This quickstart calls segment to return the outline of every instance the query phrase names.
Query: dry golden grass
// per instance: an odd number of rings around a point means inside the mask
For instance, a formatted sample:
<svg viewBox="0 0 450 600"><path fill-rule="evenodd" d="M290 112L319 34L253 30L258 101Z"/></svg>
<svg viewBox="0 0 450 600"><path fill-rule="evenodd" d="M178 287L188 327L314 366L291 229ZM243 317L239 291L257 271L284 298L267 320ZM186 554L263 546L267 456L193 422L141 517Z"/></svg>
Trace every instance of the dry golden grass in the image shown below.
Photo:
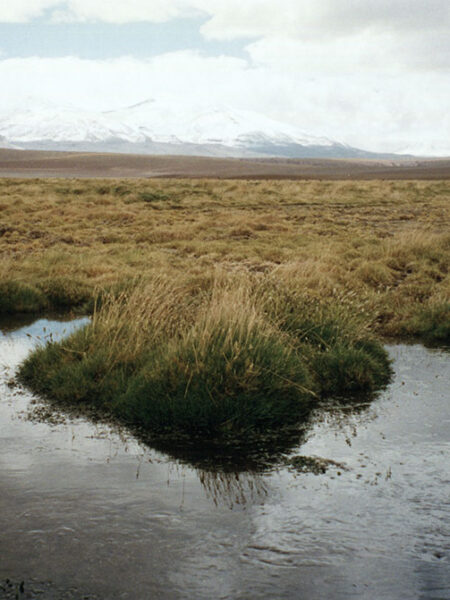
<svg viewBox="0 0 450 600"><path fill-rule="evenodd" d="M450 255L449 211L450 185L448 181L385 181L347 182L303 181L135 180L4 180L0 181L0 278L6 298L11 283L35 287L52 305L78 303L99 289L139 278L149 282L157 277L172 280L175 287L192 296L210 289L218 269L231 274L244 273L255 274L263 281L268 277L278 279L314 297L345 298L370 316L375 330L382 334L422 334L417 315L422 311L445 316L450 297L449 259ZM14 310L14 302L3 301L3 310Z"/></svg>

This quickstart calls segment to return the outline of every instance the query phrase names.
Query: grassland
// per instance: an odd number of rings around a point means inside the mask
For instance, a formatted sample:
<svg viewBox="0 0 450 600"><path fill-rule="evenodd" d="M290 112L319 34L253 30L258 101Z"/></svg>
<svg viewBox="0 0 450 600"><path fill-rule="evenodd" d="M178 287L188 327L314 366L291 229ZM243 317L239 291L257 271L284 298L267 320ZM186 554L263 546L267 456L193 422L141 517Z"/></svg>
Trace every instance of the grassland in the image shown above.
<svg viewBox="0 0 450 600"><path fill-rule="evenodd" d="M377 339L387 336L407 336L447 345L450 337L449 216L450 182L411 181L329 182L317 181L119 180L0 180L0 312L9 313L67 307L94 311L93 323L61 345L49 346L31 357L22 370L22 378L37 390L58 400L97 403L128 421L162 429L172 426L184 430L214 431L250 427L262 428L301 418L318 397L377 388L389 379L389 364Z"/></svg>
<svg viewBox="0 0 450 600"><path fill-rule="evenodd" d="M123 284L138 277L146 279L161 274L191 283L194 289L206 285L218 268L229 273L259 273L263 277L274 272L280 281L294 281L310 295L330 298L337 292L351 294L371 316L374 331L381 335L428 335L444 339L446 334L433 321L445 322L445 308L450 296L449 262L450 248L449 218L450 182L284 182L155 180L151 181L0 180L0 192L1 312L35 311L40 308L78 305L91 297L97 289Z"/></svg>

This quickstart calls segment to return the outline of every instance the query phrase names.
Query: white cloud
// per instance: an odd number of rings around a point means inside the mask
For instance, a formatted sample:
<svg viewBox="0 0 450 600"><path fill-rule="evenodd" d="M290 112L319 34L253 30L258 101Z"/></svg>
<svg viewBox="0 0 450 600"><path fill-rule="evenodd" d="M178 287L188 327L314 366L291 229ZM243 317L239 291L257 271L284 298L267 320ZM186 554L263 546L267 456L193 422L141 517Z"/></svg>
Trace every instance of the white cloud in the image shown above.
<svg viewBox="0 0 450 600"><path fill-rule="evenodd" d="M312 134L328 136L356 146L377 151L412 149L423 145L447 147L450 136L450 116L448 110L450 87L448 77L441 73L393 73L388 75L376 73L348 73L344 76L332 72L319 76L290 72L285 68L279 68L279 61L258 66L252 65L241 59L226 57L208 58L197 52L185 51L163 55L147 60L125 57L113 60L83 60L73 57L54 59L29 58L0 60L0 78L3 90L0 102L19 106L25 96L43 96L57 103L104 110L126 106L150 97L176 97L180 103L228 105L260 112L277 119L294 123Z"/></svg>
<svg viewBox="0 0 450 600"><path fill-rule="evenodd" d="M317 76L324 73L353 73L376 72L383 74L394 72L450 69L450 36L444 33L420 34L409 32L400 38L388 30L376 34L372 32L357 32L351 35L333 38L300 40L282 36L263 38L247 45L246 49L255 63L276 66L288 71L300 73L313 73Z"/></svg>
<svg viewBox="0 0 450 600"><path fill-rule="evenodd" d="M295 49L289 60L293 61L300 55L309 55L316 66L326 63L336 69L342 61L344 68L350 63L370 68L378 65L400 63L406 68L450 68L450 0L212 0L15 0L0 4L0 22L27 21L42 15L47 9L50 20L59 21L126 23L144 21L159 23L185 17L204 16L205 22L200 30L207 39L216 40L252 39L262 44L251 47L253 55L262 61L262 47L274 49L283 40L285 57L288 46Z"/></svg>
<svg viewBox="0 0 450 600"><path fill-rule="evenodd" d="M0 4L0 22L27 21L40 16L47 10L48 18L55 21L126 23L144 21L157 23L202 15L205 20L200 32L209 40L254 40L249 49L252 57L259 62L273 63L278 59L282 67L297 64L298 69L323 71L346 70L350 68L367 69L396 67L413 70L450 68L450 0L222 0L15 0Z"/></svg>
<svg viewBox="0 0 450 600"><path fill-rule="evenodd" d="M249 71L247 63L243 60L231 57L208 58L195 51L184 51L160 55L154 58L143 60L127 57L111 60L83 60L76 57L52 58L20 58L0 60L0 79L3 89L0 98L0 103L14 105L21 98L28 96L42 96L63 104L71 104L85 108L102 109L117 108L149 97L176 96L182 101L220 102L223 97L232 98L235 90L241 97L246 75Z"/></svg>
<svg viewBox="0 0 450 600"><path fill-rule="evenodd" d="M60 4L60 0L16 0L12 1L3 1L0 5L0 22L13 23L27 22L42 15L47 9L53 8L59 4Z"/></svg>
<svg viewBox="0 0 450 600"><path fill-rule="evenodd" d="M409 30L448 29L450 18L450 4L447 0L269 0L192 0L197 7L203 8L211 17L202 30L210 37L221 39L229 39L241 36L250 37L269 37L273 35L303 39L324 35L336 37L363 30L394 30L398 32Z"/></svg>
<svg viewBox="0 0 450 600"><path fill-rule="evenodd" d="M450 4L447 0L369 0L152 0L16 0L12 2L3 2L0 6L0 22L26 21L41 15L45 9L54 9L58 15L81 21L92 20L119 23L142 21L160 22L188 15L192 16L201 13L210 17L204 28L205 34L216 39L230 39L238 37L264 37L274 35L282 35L302 38L322 32L334 35L340 35L368 28L407 30L447 29L450 21Z"/></svg>

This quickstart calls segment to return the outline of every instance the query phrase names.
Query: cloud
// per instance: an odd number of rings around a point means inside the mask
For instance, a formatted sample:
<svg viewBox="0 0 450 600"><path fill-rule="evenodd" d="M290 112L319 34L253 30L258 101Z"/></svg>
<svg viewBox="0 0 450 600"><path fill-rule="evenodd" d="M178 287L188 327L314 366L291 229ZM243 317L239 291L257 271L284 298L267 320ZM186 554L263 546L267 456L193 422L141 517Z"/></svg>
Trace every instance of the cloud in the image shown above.
<svg viewBox="0 0 450 600"><path fill-rule="evenodd" d="M194 16L195 9L188 0L183 0L131 0L67 0L59 10L54 11L52 21L68 21L89 22L98 21L119 24L143 21L159 23L188 16Z"/></svg>
<svg viewBox="0 0 450 600"><path fill-rule="evenodd" d="M300 38L326 33L333 36L346 34L368 28L407 30L447 29L450 21L450 4L446 0L360 0L239 0L15 0L12 2L3 2L0 8L0 22L27 21L43 14L45 10L52 9L58 17L81 21L101 21L113 23L125 23L141 21L160 22L185 16L205 15L209 19L203 28L204 34L216 39L233 39L237 37L267 37L278 35Z"/></svg>
<svg viewBox="0 0 450 600"><path fill-rule="evenodd" d="M389 31L432 30L448 30L450 19L450 5L447 0L369 0L309 0L226 0L193 0L196 6L209 14L210 18L203 28L204 34L214 39L230 39L238 37L263 37L280 36L301 39L317 38L323 36L337 37L367 30Z"/></svg>
<svg viewBox="0 0 450 600"><path fill-rule="evenodd" d="M282 36L263 38L247 45L246 49L255 63L274 66L293 73L313 73L317 76L326 73L334 73L338 72L342 74L372 72L384 74L406 71L450 70L450 36L443 32L425 33L409 32L400 38L390 30L378 33L368 32L357 32L351 35L336 38L300 40Z"/></svg>
<svg viewBox="0 0 450 600"><path fill-rule="evenodd" d="M182 51L164 54L150 59L138 59L129 57L107 60L85 60L75 57L53 58L12 58L0 60L0 78L3 88L0 103L14 105L20 103L20 99L29 96L40 96L50 99L59 104L65 104L95 109L110 109L128 105L149 97L179 97L180 101L201 103L220 102L224 96L233 100L234 91L244 89L246 74L250 71L245 60L231 57L206 57L195 51Z"/></svg>
<svg viewBox="0 0 450 600"><path fill-rule="evenodd" d="M384 71L399 69L417 70L450 68L450 2L443 0L331 0L244 0L226 0L196 0L196 5L211 16L200 29L207 39L226 40L239 38L255 40L247 47L253 59L261 63L272 64L279 60L279 65L291 70L323 72L378 69Z"/></svg>
<svg viewBox="0 0 450 600"><path fill-rule="evenodd" d="M357 69L383 69L402 68L413 70L450 68L450 2L445 0L196 0L15 0L12 2L3 2L0 7L0 22L25 22L45 14L53 22L67 21L84 23L101 22L120 24L140 21L158 23L184 18L202 17L201 32L206 40L226 41L243 39L252 58L260 63L272 64L277 60L288 69L297 63L297 69L325 71Z"/></svg>
<svg viewBox="0 0 450 600"><path fill-rule="evenodd" d="M380 74L376 72L339 74L331 72L317 76L312 73L289 72L279 66L279 61L257 65L232 57L207 57L198 52L185 51L165 54L145 60L128 57L111 60L84 60L74 57L50 59L30 58L0 60L0 80L4 91L0 99L2 104L9 103L17 108L27 96L42 96L60 104L98 110L106 110L130 105L150 97L177 99L181 104L222 105L257 111L277 119L294 123L312 134L325 135L352 145L377 151L399 151L421 146L447 147L450 136L450 116L447 109L450 92L448 77L438 72Z"/></svg>
<svg viewBox="0 0 450 600"><path fill-rule="evenodd" d="M0 22L7 23L15 23L28 22L35 18L42 16L46 10L56 7L61 2L58 0L15 0L12 2L2 2L0 6Z"/></svg>
<svg viewBox="0 0 450 600"><path fill-rule="evenodd" d="M199 14L196 4L196 0L77 0L15 0L10 2L1 2L0 7L0 22L18 23L31 21L45 14L53 22L63 21L78 22L100 22L120 24L122 23L147 22L159 23L187 16L193 17Z"/></svg>

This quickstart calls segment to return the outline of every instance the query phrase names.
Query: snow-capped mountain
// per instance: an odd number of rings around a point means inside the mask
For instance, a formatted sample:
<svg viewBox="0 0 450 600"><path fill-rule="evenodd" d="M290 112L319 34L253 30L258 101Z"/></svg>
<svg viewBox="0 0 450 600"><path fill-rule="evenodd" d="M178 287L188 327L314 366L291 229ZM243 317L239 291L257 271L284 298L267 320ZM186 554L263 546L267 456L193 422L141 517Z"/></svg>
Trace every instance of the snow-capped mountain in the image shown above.
<svg viewBox="0 0 450 600"><path fill-rule="evenodd" d="M236 156L351 157L372 156L370 154L324 137L318 137L307 134L294 125L276 121L258 113L224 107L182 105L172 101L159 101L151 99L123 109L99 112L78 109L74 107L60 107L49 102L26 99L21 104L0 112L0 147L11 146L30 149L84 150L165 154L189 154L227 156Z"/></svg>

